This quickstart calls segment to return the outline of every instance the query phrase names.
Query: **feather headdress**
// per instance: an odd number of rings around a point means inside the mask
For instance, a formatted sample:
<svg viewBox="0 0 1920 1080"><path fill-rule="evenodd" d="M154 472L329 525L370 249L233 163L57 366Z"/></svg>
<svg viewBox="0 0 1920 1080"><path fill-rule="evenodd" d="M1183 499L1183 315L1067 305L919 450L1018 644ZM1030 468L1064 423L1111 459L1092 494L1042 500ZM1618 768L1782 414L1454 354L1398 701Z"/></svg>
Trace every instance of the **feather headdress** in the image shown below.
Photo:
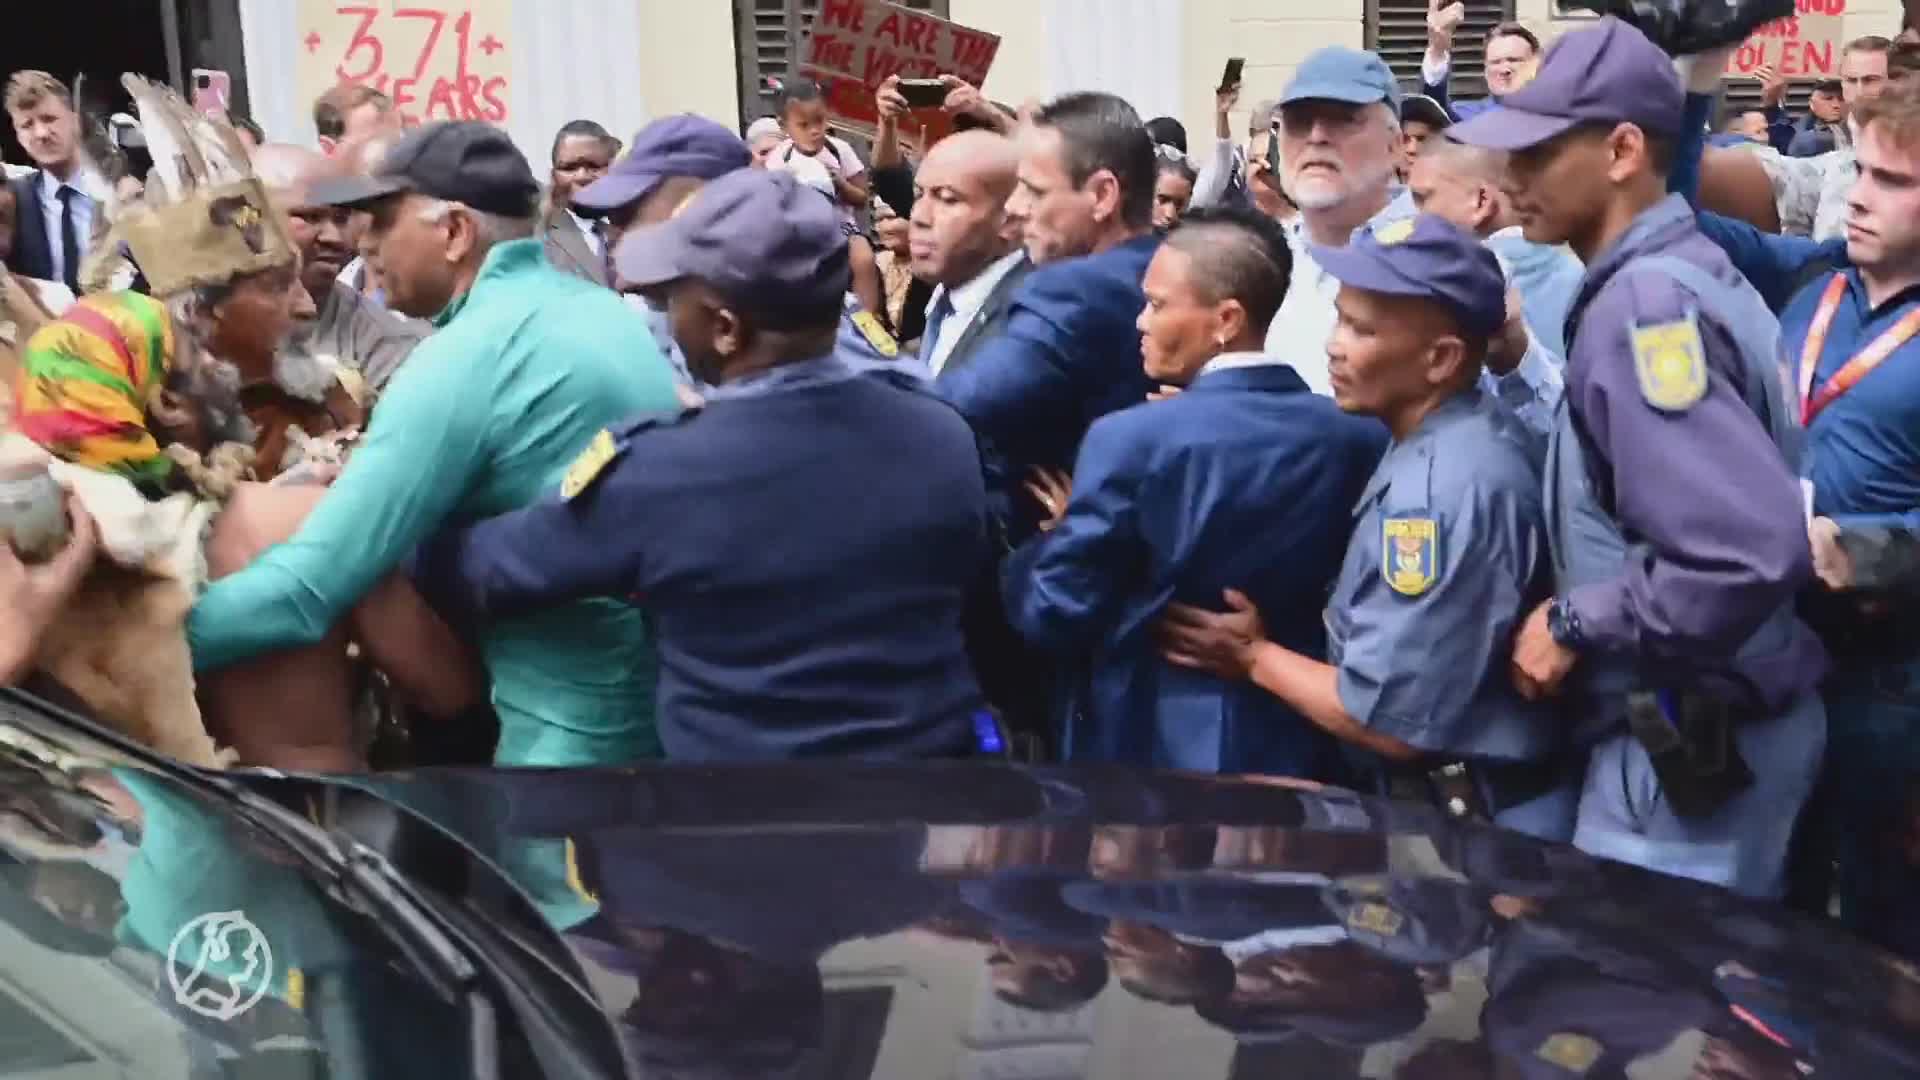
<svg viewBox="0 0 1920 1080"><path fill-rule="evenodd" d="M284 266L293 261L296 252L285 226L253 172L247 147L230 124L195 111L170 89L130 73L121 80L132 97L154 165L141 198L120 207L104 246L111 252L124 242L156 296L170 296L198 286L223 284L239 276Z"/></svg>

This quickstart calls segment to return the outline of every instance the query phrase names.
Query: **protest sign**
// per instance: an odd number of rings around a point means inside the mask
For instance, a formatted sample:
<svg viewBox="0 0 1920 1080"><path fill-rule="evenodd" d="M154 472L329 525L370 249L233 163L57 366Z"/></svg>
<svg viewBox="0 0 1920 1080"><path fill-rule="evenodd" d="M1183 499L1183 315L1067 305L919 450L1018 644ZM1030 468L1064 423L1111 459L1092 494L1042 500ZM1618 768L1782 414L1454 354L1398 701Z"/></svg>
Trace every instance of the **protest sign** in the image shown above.
<svg viewBox="0 0 1920 1080"><path fill-rule="evenodd" d="M511 0L299 0L296 78L301 100L309 102L340 83L368 84L389 95L406 123L446 120L481 120L503 125L509 118L511 95Z"/></svg>
<svg viewBox="0 0 1920 1080"><path fill-rule="evenodd" d="M1741 45L1729 61L1726 75L1731 76L1753 76L1760 68L1767 67L1788 78L1813 79L1838 79L1841 54L1846 39L1843 26L1849 0L1796 0L1794 14L1764 24Z"/></svg>
<svg viewBox="0 0 1920 1080"><path fill-rule="evenodd" d="M874 94L888 77L933 78L950 73L977 87L982 86L997 52L999 37L882 0L823 0L800 47L800 71L820 82L830 111L842 126L869 131L877 121ZM945 117L937 110L916 110L914 126L944 125Z"/></svg>

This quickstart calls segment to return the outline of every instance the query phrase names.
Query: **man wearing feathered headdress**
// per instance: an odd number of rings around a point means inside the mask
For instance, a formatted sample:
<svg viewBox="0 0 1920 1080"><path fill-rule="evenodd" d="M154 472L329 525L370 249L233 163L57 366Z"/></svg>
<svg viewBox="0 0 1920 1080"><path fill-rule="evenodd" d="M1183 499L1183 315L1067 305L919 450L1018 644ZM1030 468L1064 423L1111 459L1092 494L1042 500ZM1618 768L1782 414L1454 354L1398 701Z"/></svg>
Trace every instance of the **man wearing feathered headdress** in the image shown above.
<svg viewBox="0 0 1920 1080"><path fill-rule="evenodd" d="M320 489L240 484L260 433L246 406L247 387L273 378L275 351L311 301L299 281L298 253L232 128L194 112L169 91L127 76L156 163L142 198L111 213L112 226L82 277L97 284L109 277L121 244L149 281L154 297L126 291L93 292L31 338L20 361L13 428L55 459L54 471L100 522L103 547L112 563L150 576L102 585L91 607L84 591L64 622L110 624L51 634L55 647L42 664L116 724L203 765L217 760L199 727L181 620L225 552L248 550L292 535ZM316 646L272 654L207 679L200 695L211 731L246 763L315 770L354 770L365 764L351 724L351 683L344 624ZM403 583L377 586L353 618L361 645L431 712L450 716L477 701L478 675L457 642ZM140 647L78 648L89 636L140 635ZM135 588L147 602L127 602Z"/></svg>

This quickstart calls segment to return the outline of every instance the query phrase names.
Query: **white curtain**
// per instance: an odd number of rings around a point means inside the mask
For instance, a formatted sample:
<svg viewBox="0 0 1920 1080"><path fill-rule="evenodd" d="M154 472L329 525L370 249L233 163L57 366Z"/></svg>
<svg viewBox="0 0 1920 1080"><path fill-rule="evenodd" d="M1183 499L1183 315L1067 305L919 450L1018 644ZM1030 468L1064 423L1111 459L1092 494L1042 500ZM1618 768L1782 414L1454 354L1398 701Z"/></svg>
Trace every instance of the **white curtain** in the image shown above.
<svg viewBox="0 0 1920 1080"><path fill-rule="evenodd" d="M1048 50L1048 71L1050 96L1076 90L1097 90L1113 93L1129 101L1144 119L1162 115L1181 115L1183 13L1181 0L1045 0L1043 28Z"/></svg>

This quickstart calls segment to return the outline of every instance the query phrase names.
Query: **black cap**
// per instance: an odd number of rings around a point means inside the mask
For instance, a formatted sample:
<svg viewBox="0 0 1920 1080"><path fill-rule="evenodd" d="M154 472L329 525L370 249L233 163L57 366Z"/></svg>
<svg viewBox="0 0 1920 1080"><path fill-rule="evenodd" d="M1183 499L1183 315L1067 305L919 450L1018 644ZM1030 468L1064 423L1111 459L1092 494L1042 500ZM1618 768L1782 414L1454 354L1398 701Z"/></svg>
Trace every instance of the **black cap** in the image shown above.
<svg viewBox="0 0 1920 1080"><path fill-rule="evenodd" d="M1811 88L1812 92L1838 96L1843 93L1841 79L1824 79L1815 82Z"/></svg>
<svg viewBox="0 0 1920 1080"><path fill-rule="evenodd" d="M413 192L434 198L459 202L476 210L516 218L531 217L540 188L527 161L503 130L481 122L443 122L419 127L399 140L370 175L346 177L318 182L312 187L313 204L357 208L396 193Z"/></svg>

